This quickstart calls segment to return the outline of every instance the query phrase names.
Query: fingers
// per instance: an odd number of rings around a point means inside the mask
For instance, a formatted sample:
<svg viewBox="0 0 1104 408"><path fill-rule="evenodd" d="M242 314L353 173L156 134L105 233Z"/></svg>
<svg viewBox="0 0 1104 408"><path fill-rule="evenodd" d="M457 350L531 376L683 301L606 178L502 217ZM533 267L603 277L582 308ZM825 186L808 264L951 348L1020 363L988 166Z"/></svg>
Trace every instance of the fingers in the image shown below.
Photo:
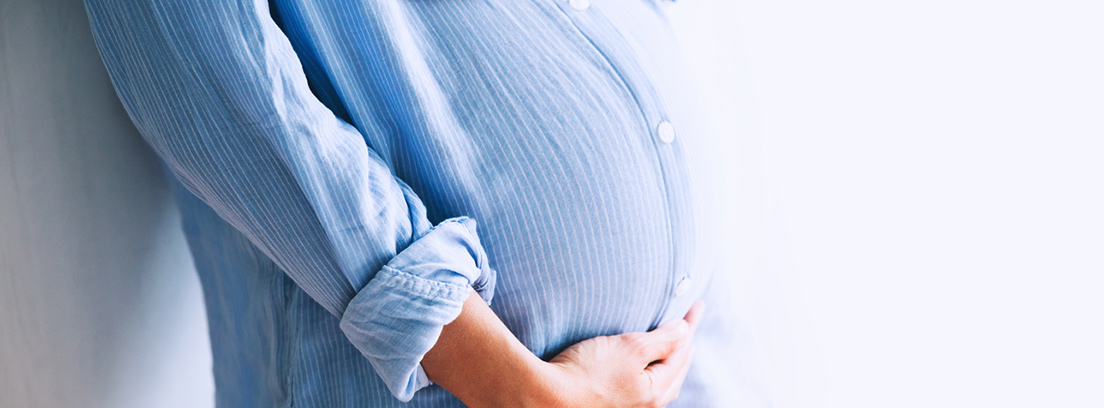
<svg viewBox="0 0 1104 408"><path fill-rule="evenodd" d="M684 318L688 323L691 329L691 333L695 332L697 328L700 323L702 314L703 314L705 307L705 303L700 300L694 303Z"/></svg>
<svg viewBox="0 0 1104 408"><path fill-rule="evenodd" d="M692 306L684 318L670 321L647 333L629 333L622 336L637 350L637 355L642 358L645 365L655 361L667 358L681 348L689 344L700 322L704 307L704 302L698 300Z"/></svg>
<svg viewBox="0 0 1104 408"><path fill-rule="evenodd" d="M660 405L665 405L671 403L678 397L694 357L695 349L692 345L683 349L687 354L686 359L686 363L682 365L673 381L665 392Z"/></svg>
<svg viewBox="0 0 1104 408"><path fill-rule="evenodd" d="M647 333L630 333L623 336L629 341L636 351L637 356L641 358L641 362L646 365L654 361L667 358L689 341L691 334L690 323L683 319L677 319L666 323Z"/></svg>
<svg viewBox="0 0 1104 408"><path fill-rule="evenodd" d="M673 353L666 359L658 363L646 367L645 370L652 380L653 390L660 401L670 402L666 399L672 395L676 396L687 373L690 365L693 346L688 346L679 349Z"/></svg>
<svg viewBox="0 0 1104 408"><path fill-rule="evenodd" d="M689 343L701 321L701 317L704 311L704 302L698 301L693 305L684 318L679 320L687 322L689 333L686 337L687 342L676 349L668 357L657 363L650 365L646 369L653 382L654 391L658 393L660 405L664 406L677 398L692 362L694 351L693 345Z"/></svg>

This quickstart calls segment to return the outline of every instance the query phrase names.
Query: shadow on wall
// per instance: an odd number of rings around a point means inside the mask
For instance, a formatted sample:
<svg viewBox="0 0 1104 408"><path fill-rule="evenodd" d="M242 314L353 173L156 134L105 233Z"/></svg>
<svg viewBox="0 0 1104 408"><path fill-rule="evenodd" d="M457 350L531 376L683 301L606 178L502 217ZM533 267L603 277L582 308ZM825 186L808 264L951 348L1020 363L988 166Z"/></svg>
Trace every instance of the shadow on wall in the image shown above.
<svg viewBox="0 0 1104 408"><path fill-rule="evenodd" d="M80 0L3 0L0 9L0 321L0 406L25 407L173 407L213 406L210 354L200 290L177 216L156 159L138 135L115 96L91 38L83 6Z"/></svg>

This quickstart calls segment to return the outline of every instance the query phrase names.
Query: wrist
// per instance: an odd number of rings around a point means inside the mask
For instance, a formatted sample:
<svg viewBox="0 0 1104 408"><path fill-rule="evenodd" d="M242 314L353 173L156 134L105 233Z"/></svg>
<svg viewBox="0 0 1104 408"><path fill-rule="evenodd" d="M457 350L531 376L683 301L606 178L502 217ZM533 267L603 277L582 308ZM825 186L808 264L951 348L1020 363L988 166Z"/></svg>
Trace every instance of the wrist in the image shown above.
<svg viewBox="0 0 1104 408"><path fill-rule="evenodd" d="M567 389L562 382L563 376L561 370L553 364L545 362L530 353L524 358L513 360L501 366L480 388L480 392L468 393L463 397L456 395L467 405L474 408L493 407L544 408L569 406L565 401L563 391Z"/></svg>
<svg viewBox="0 0 1104 408"><path fill-rule="evenodd" d="M525 372L520 378L521 383L518 394L520 401L514 401L521 407L561 407L570 406L568 396L571 389L565 381L566 377L562 367L552 363L545 362L535 357L526 365Z"/></svg>

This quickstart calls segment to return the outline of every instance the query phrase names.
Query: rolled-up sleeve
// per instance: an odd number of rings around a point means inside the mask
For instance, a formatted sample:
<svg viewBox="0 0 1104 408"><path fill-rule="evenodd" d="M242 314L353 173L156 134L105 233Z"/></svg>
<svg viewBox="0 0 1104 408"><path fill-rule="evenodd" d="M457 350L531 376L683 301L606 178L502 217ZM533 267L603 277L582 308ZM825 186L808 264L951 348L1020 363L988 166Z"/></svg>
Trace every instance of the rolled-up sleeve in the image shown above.
<svg viewBox="0 0 1104 408"><path fill-rule="evenodd" d="M473 288L490 304L496 276L480 243L473 218L456 217L431 225L421 200L366 143L359 131L334 115L313 95L291 44L271 18L264 0L86 0L94 38L120 99L144 138L187 188L238 229L280 266L302 289L338 319L350 342L360 350L396 397L405 402L429 382L419 362L435 343L444 325L455 319Z"/></svg>

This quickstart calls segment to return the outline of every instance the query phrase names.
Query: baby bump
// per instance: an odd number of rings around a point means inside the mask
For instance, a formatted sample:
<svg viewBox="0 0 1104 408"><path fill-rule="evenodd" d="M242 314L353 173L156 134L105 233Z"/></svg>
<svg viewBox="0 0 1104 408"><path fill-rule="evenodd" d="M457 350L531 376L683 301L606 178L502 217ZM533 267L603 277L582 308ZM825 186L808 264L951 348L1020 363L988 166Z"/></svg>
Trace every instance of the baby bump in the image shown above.
<svg viewBox="0 0 1104 408"><path fill-rule="evenodd" d="M684 277L700 267L697 235L703 218L697 217L684 146L703 133L694 128L695 118L661 104L690 105L675 95L664 97L643 77L645 60L618 53L615 61L564 18L548 18L544 6L516 4L502 10L532 16L523 20L564 35L542 36L539 41L519 41L534 29L511 17L437 20L438 8L453 6L451 2L417 2L411 8L433 22L427 40L437 45L427 57L439 77L452 79L441 83L450 103L448 119L429 123L432 132L415 133L403 139L402 151L434 150L411 156L441 158L433 162L396 159L398 174L420 194L433 221L466 214L477 220L480 238L498 277L492 308L525 345L544 358L575 342L595 336L646 330L661 320L672 307L672 294ZM466 38L495 38L494 47L465 46L444 32L471 33ZM668 122L662 135L656 131L661 122ZM547 56L557 56L570 64L557 63ZM496 32L483 32L492 25Z"/></svg>
<svg viewBox="0 0 1104 408"><path fill-rule="evenodd" d="M569 345L596 336L649 330L673 308L689 307L673 301L679 284L694 270L703 270L697 236L703 230L688 179L687 162L679 153L694 131L684 126L678 143L658 141L653 127L628 91L608 82L596 81L608 87L557 88L557 100L564 99L563 107L546 109L525 105L501 105L495 108L481 107L480 102L465 104L459 117L468 145L439 156L450 157L435 170L415 175L431 174L446 181L414 183L434 220L465 214L477 219L479 235L498 277L492 309L525 345L545 359ZM493 100L497 92L510 92L507 86L476 100ZM591 98L583 97L591 92L601 93Z"/></svg>
<svg viewBox="0 0 1104 408"><path fill-rule="evenodd" d="M659 175L659 165L645 144L607 136L595 141L562 142L566 151L548 147L526 151L543 151L542 155L518 152L520 159L500 161L485 187L483 206L478 212L479 234L499 279L492 308L525 345L542 357L550 357L566 346L594 336L647 330L663 310L674 269L669 196Z"/></svg>

